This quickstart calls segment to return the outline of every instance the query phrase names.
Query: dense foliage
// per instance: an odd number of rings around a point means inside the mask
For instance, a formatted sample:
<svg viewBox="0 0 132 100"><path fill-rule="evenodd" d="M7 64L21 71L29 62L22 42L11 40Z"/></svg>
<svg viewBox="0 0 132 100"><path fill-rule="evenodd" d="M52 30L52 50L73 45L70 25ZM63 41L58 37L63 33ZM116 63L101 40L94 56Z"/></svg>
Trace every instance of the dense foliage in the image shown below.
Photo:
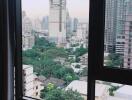
<svg viewBox="0 0 132 100"><path fill-rule="evenodd" d="M111 54L109 54L108 57L108 62L106 62L106 66L115 67L121 67L123 63L123 59L119 54L113 53Z"/></svg>
<svg viewBox="0 0 132 100"><path fill-rule="evenodd" d="M74 91L70 89L66 91L62 89L57 88L54 86L52 85L54 84L50 84L46 87L45 88L45 89L41 91L41 98L43 98L45 100L84 100L81 96L77 91Z"/></svg>
<svg viewBox="0 0 132 100"><path fill-rule="evenodd" d="M85 48L84 49L82 45L81 47L76 49L76 51L72 54L76 55L76 57L82 56L82 55L87 53L88 51L89 50Z"/></svg>
<svg viewBox="0 0 132 100"><path fill-rule="evenodd" d="M114 96L114 91L115 91L120 87L118 86L111 86L113 87L109 88L109 94L110 96Z"/></svg>
<svg viewBox="0 0 132 100"><path fill-rule="evenodd" d="M66 67L58 62L54 61L57 57L59 57L67 59L68 57L68 53L64 48L60 48L56 47L57 46L53 43L51 43L44 38L36 38L36 40L35 44L33 48L29 50L23 51L23 64L32 65L33 65L34 69L34 71L40 75L42 75L46 77L53 77L65 80L67 84L70 81L77 79L79 78L75 75L75 74L72 68L70 68ZM69 76L71 77L69 80Z"/></svg>

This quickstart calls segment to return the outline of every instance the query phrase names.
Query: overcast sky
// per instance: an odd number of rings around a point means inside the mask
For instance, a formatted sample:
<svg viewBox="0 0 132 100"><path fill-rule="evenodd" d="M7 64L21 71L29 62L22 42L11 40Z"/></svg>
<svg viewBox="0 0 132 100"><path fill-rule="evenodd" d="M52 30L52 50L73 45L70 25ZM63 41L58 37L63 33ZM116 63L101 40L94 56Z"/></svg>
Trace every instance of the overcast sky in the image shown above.
<svg viewBox="0 0 132 100"><path fill-rule="evenodd" d="M22 10L26 11L27 16L33 19L36 18L42 18L44 16L49 15L49 0L22 0ZM89 0L67 0L67 6L69 13L71 17L76 17L82 20L88 20L89 14Z"/></svg>

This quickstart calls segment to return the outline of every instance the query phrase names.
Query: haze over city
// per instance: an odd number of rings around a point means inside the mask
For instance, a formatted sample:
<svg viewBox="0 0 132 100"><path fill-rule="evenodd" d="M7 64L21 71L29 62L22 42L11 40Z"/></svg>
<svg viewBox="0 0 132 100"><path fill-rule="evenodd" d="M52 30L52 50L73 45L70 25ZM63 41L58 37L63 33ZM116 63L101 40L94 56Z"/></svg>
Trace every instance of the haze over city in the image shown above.
<svg viewBox="0 0 132 100"><path fill-rule="evenodd" d="M32 19L39 18L43 18L41 17L49 15L49 0L22 0L22 10L26 11L28 17L30 17ZM88 21L89 15L89 0L67 0L67 8L71 17L77 17L79 20L84 21L86 21L84 22Z"/></svg>

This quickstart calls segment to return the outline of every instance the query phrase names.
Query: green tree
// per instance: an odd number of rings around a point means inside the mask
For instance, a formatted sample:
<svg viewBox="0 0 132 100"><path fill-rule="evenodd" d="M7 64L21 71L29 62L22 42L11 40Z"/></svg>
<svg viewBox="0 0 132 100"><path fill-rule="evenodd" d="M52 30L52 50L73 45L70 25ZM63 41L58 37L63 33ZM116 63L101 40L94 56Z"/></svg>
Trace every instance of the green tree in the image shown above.
<svg viewBox="0 0 132 100"><path fill-rule="evenodd" d="M114 91L115 91L120 87L118 86L111 86L113 87L109 88L109 94L110 96L114 96Z"/></svg>
<svg viewBox="0 0 132 100"><path fill-rule="evenodd" d="M84 98L76 91L74 91L71 89L68 90L63 93L63 94L65 98L65 100L84 100Z"/></svg>
<svg viewBox="0 0 132 100"><path fill-rule="evenodd" d="M114 53L111 54L109 54L108 57L108 62L106 62L106 65L110 67L118 67L119 66L120 68L123 63L123 59L121 55Z"/></svg>
<svg viewBox="0 0 132 100"><path fill-rule="evenodd" d="M41 38L36 38L34 47L32 48L34 49L42 52L48 49L56 47L55 46L55 44L50 42L44 38L43 37Z"/></svg>
<svg viewBox="0 0 132 100"><path fill-rule="evenodd" d="M87 50L89 49L83 48L82 45L79 49L78 47L74 53L76 56L77 57L81 56L89 51Z"/></svg>
<svg viewBox="0 0 132 100"><path fill-rule="evenodd" d="M23 51L23 64L32 65L33 65L34 69L34 70L38 75L42 75L48 78L49 77L53 77L61 79L63 79L64 81L66 74L70 74L73 77L75 77L75 74L72 68L67 68L63 65L59 64L61 63L55 62L55 60L57 57L61 57L67 59L68 59L68 50L67 52L64 48L60 48L56 47L54 43L50 43L49 41L44 38L36 38L35 44L33 48L29 50Z"/></svg>
<svg viewBox="0 0 132 100"><path fill-rule="evenodd" d="M47 92L45 92L45 95L44 93L42 90L41 95L41 97L45 100L84 100L82 96L81 98L81 95L76 91L72 91L74 90L70 89L66 91L62 89L56 88ZM43 93L44 94L44 96L43 98Z"/></svg>
<svg viewBox="0 0 132 100"><path fill-rule="evenodd" d="M66 74L64 78L64 79L66 82L66 84L70 83L73 79L72 75L68 74Z"/></svg>

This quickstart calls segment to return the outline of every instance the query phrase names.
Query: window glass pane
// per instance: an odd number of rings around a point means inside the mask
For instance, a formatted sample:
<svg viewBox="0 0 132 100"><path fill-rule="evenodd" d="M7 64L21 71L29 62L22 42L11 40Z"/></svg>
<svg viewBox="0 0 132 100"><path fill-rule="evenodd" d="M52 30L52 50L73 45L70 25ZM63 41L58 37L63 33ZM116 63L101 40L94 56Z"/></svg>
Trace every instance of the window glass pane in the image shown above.
<svg viewBox="0 0 132 100"><path fill-rule="evenodd" d="M82 100L87 98L87 78L88 72L87 74L88 68L88 30L89 8L89 0L33 0L22 0L22 33L23 69L23 92L25 96L26 96L48 100Z"/></svg>
<svg viewBox="0 0 132 100"><path fill-rule="evenodd" d="M104 47L105 45L104 52L104 64L105 66L121 68L132 68L132 45L131 47L132 41L131 42L132 36L132 0L106 0L105 15L105 36Z"/></svg>
<svg viewBox="0 0 132 100"><path fill-rule="evenodd" d="M102 81L96 81L95 97L95 100L131 100L132 96L132 86L128 85L115 83Z"/></svg>

